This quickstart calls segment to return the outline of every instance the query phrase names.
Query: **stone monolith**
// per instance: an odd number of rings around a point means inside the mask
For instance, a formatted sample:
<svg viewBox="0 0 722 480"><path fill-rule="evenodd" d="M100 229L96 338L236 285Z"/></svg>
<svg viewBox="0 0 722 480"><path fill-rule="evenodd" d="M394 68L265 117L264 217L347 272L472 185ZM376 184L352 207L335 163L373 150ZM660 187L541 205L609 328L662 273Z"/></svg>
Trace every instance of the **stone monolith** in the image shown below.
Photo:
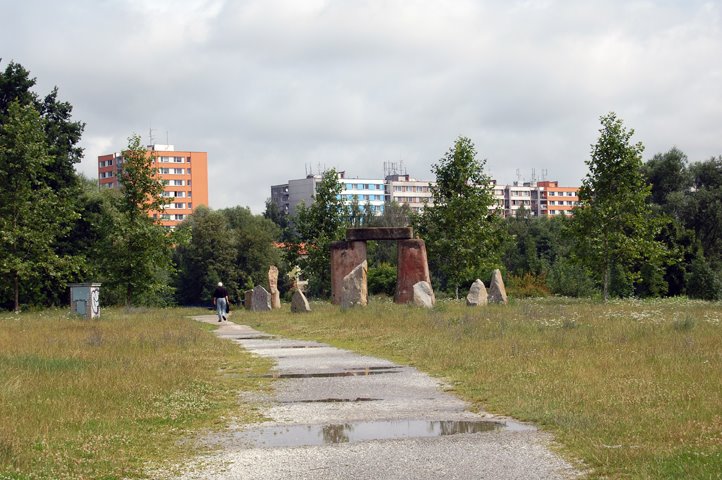
<svg viewBox="0 0 722 480"><path fill-rule="evenodd" d="M467 306L480 306L488 304L488 296L487 291L483 282L478 278L471 286L468 293L466 298L466 302Z"/></svg>
<svg viewBox="0 0 722 480"><path fill-rule="evenodd" d="M341 308L350 308L357 305L366 306L368 301L367 286L367 271L368 269L366 259L358 265L348 274L343 278L343 282L341 300Z"/></svg>
<svg viewBox="0 0 722 480"><path fill-rule="evenodd" d="M489 303L496 303L507 304L508 300L503 280L501 273L499 269L495 269L493 273L489 290L488 295L488 299Z"/></svg>
<svg viewBox="0 0 722 480"><path fill-rule="evenodd" d="M435 296L432 288L430 283L425 281L421 281L414 284L413 289L413 302L415 305L427 308L432 308L435 303Z"/></svg>
<svg viewBox="0 0 722 480"><path fill-rule="evenodd" d="M295 290L292 296L291 307L291 312L296 313L309 312L311 311L309 303L306 297L301 290Z"/></svg>
<svg viewBox="0 0 722 480"><path fill-rule="evenodd" d="M271 311L271 295L263 286L259 285L252 290L252 294L251 311Z"/></svg>

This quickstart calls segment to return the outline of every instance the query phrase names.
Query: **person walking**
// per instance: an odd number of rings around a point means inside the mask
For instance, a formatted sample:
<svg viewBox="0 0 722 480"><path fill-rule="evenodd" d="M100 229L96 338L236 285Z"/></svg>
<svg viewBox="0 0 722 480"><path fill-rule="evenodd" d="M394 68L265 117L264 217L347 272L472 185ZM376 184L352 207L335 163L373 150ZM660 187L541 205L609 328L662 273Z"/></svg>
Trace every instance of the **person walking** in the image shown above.
<svg viewBox="0 0 722 480"><path fill-rule="evenodd" d="M224 321L226 320L226 316L227 305L229 304L228 293L222 282L218 282L218 284L214 292L213 297L213 304L216 308L217 313L218 317L218 322Z"/></svg>

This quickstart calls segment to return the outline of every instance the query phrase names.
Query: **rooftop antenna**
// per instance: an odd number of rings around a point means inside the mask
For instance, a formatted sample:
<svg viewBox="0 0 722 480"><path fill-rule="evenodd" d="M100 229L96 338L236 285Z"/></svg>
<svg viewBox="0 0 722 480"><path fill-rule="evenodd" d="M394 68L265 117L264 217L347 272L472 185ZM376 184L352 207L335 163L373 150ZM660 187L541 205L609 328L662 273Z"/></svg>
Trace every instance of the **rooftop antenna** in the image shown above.
<svg viewBox="0 0 722 480"><path fill-rule="evenodd" d="M536 169L534 168L532 168L531 179L531 181L534 185L537 181L536 172Z"/></svg>
<svg viewBox="0 0 722 480"><path fill-rule="evenodd" d="M169 142L169 133L167 129L166 132L166 145L167 145L171 144Z"/></svg>
<svg viewBox="0 0 722 480"><path fill-rule="evenodd" d="M149 122L149 143L150 145L154 145L155 144L153 136L153 132L152 123Z"/></svg>
<svg viewBox="0 0 722 480"><path fill-rule="evenodd" d="M542 180L546 180L547 179L548 171L547 169L542 169L541 174Z"/></svg>
<svg viewBox="0 0 722 480"><path fill-rule="evenodd" d="M517 167L516 172L517 182L518 184L521 180L520 168L519 170Z"/></svg>

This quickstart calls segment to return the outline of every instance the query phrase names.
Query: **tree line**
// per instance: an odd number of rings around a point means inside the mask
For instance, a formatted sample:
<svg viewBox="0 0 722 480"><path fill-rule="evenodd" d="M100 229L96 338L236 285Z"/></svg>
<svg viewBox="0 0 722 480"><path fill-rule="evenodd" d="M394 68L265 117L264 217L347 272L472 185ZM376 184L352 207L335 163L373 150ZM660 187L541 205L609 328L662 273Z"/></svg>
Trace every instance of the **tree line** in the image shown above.
<svg viewBox="0 0 722 480"><path fill-rule="evenodd" d="M206 304L217 281L223 281L237 303L246 289L265 284L269 264L280 266L280 291L288 292L291 282L284 274L298 265L313 297L326 298L330 293L329 244L344 237L348 226L412 226L427 245L431 274L435 289L458 297L476 278L487 280L493 268L502 268L510 289L517 295L557 295L614 297L683 295L717 301L722 294L722 156L692 163L677 147L642 162L643 144L631 142L634 132L612 113L601 117L600 137L590 152L589 171L580 189L580 206L571 217L535 218L522 208L514 218L504 218L495 212L490 180L471 140L461 136L431 169L437 179L432 189L433 204L417 215L401 204L387 204L381 215L374 215L367 206L341 202L341 185L334 169L324 173L311 205L300 205L296 217L288 218L269 200L262 216L241 207L213 210L201 206L172 232L162 227L152 213L163 210L162 183L155 177L151 159L137 134L131 136L125 149L122 188L99 190L97 182L76 174L74 166L84 154L79 144L85 125L72 118L72 105L60 100L57 87L43 97L33 91L36 81L22 65L12 62L0 73L0 301L5 309L67 304L67 283L93 281L104 283L100 293L103 304L143 305ZM369 242L369 292L392 295L395 283L396 244L388 242Z"/></svg>

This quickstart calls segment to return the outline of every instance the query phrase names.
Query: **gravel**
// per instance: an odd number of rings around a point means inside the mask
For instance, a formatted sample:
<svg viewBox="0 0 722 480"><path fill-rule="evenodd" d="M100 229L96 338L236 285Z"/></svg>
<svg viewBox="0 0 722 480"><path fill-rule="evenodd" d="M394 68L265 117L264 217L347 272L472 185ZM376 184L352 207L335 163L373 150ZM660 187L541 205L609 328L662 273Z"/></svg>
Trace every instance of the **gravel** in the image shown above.
<svg viewBox="0 0 722 480"><path fill-rule="evenodd" d="M273 374L282 377L275 381L275 395L264 415L273 420L261 424L239 426L205 438L204 443L216 447L212 453L198 457L181 466L176 479L360 479L559 479L578 478L581 473L551 450L553 437L529 425L484 413L469 412L467 404L450 393L448 386L410 367L398 365L382 359L360 355L318 343L271 337L245 326L224 322L216 333L259 355L270 357L277 361ZM356 426L388 421L389 429L405 420L496 422L502 428L480 433L463 433L421 438L398 438L312 445L301 437L295 446L271 447L254 444L246 432L261 435L280 426L306 425L309 431L329 428L341 438ZM203 316L196 319L215 324L215 316ZM290 373L301 378L282 378ZM324 440L316 438L315 444Z"/></svg>

